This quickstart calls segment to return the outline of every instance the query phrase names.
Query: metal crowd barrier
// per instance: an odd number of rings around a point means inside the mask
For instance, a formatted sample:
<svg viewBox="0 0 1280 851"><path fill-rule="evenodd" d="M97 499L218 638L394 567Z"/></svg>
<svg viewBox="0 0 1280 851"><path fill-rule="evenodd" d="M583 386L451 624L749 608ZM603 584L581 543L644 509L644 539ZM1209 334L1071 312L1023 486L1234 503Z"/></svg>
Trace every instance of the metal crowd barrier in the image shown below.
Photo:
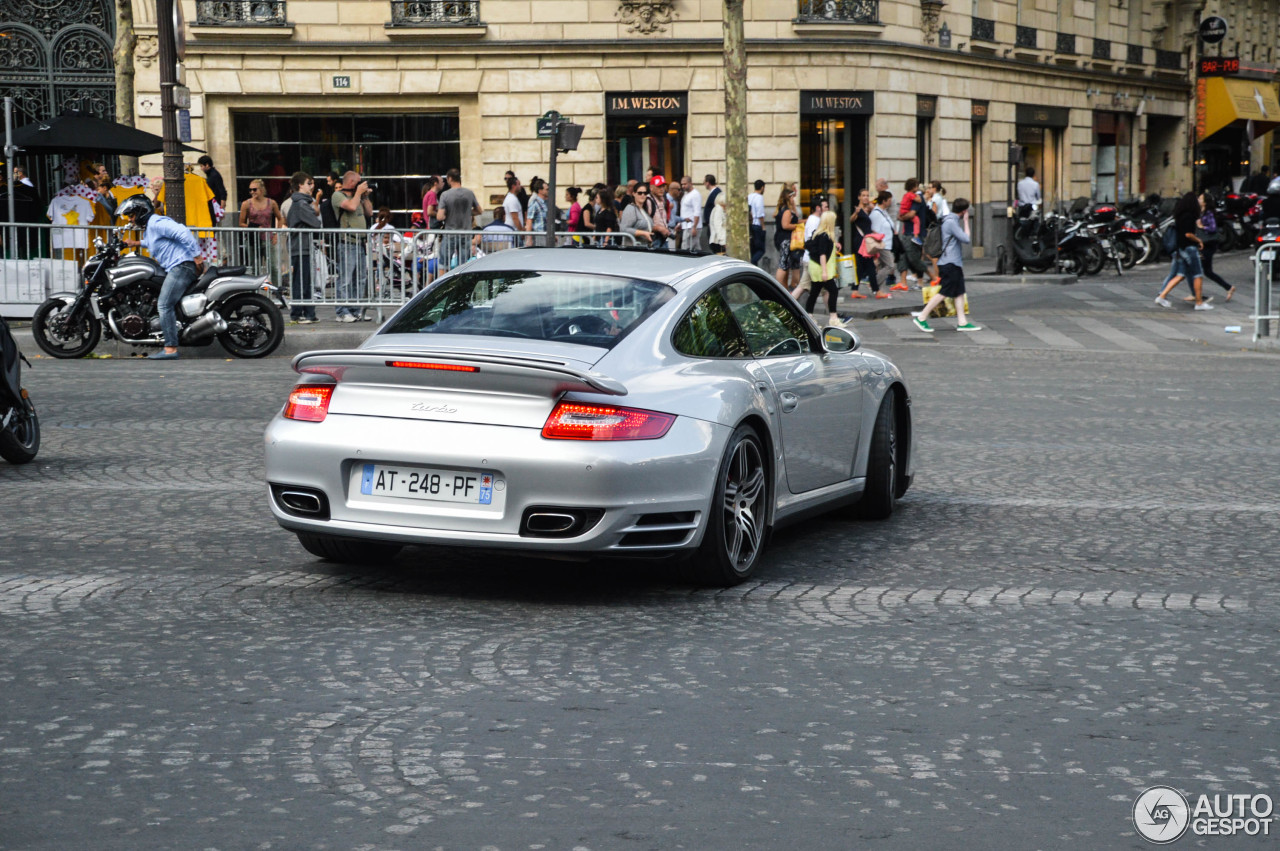
<svg viewBox="0 0 1280 851"><path fill-rule="evenodd" d="M527 245L546 245L547 234L486 230L361 231L336 229L264 229L223 227L193 228L206 263L222 266L245 266L249 274L266 276L283 290L290 304L363 310L399 306L437 277L485 254ZM0 316L29 316L51 292L76 290L81 284L80 269L93 252L93 239L109 237L110 227L0 223ZM610 244L635 245L637 239L627 233L557 235L557 244L567 246Z"/></svg>
<svg viewBox="0 0 1280 851"><path fill-rule="evenodd" d="M1262 245L1256 252L1253 259L1255 270L1255 303L1253 315L1254 325L1253 339L1255 342L1264 337L1270 336L1270 322L1280 320L1280 314L1273 312L1276 304L1272 293L1274 273L1280 252L1280 243L1271 243Z"/></svg>

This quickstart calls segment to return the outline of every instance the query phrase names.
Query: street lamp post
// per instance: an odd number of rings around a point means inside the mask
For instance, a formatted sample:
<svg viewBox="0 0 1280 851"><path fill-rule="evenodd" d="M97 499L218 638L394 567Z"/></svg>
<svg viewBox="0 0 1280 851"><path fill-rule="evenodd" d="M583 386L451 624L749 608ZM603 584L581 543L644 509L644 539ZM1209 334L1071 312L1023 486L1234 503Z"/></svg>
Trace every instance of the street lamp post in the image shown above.
<svg viewBox="0 0 1280 851"><path fill-rule="evenodd" d="M178 129L175 89L177 85L177 49L175 31L175 0L157 0L157 13L158 57L161 94L161 108L163 151L163 173L165 189L165 214L176 221L185 224L185 200L182 152Z"/></svg>

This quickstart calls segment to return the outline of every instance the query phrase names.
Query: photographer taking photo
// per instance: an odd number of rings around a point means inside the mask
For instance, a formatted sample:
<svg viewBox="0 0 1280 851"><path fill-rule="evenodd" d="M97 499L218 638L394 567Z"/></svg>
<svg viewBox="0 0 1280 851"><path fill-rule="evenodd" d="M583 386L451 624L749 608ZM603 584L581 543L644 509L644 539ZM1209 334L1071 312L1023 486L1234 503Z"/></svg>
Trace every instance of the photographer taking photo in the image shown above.
<svg viewBox="0 0 1280 851"><path fill-rule="evenodd" d="M353 310L351 306L343 303L354 299L359 300L366 291L364 278L365 265L361 250L363 233L368 227L373 208L370 196L372 186L355 171L348 171L343 176L341 186L332 194L331 205L338 219L338 226L343 229L359 231L361 235L340 236L338 278L336 296L338 304L335 310L337 321L347 323L363 320L363 311Z"/></svg>

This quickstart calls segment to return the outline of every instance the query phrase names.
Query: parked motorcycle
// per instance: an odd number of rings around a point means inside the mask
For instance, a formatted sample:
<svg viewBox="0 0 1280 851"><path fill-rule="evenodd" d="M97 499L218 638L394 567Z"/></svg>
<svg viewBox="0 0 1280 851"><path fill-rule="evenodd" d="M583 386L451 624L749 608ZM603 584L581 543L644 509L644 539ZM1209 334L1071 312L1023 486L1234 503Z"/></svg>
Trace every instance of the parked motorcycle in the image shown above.
<svg viewBox="0 0 1280 851"><path fill-rule="evenodd" d="M167 273L155 260L134 253L120 254L124 244L120 229L114 229L107 243L95 238L96 253L83 267L84 286L77 292L55 293L38 308L31 322L35 341L42 350L55 358L81 358L93 350L103 335L135 346L158 347L164 346L158 310L158 298ZM246 267L211 267L188 287L175 309L182 345L204 345L217 338L232 355L242 358L265 357L277 348L283 337L283 298L267 277L245 275Z"/></svg>
<svg viewBox="0 0 1280 851"><path fill-rule="evenodd" d="M1020 217L1013 226L1013 232L1010 244L1012 255L1012 270L1015 274L1025 268L1034 273L1042 273L1051 269L1057 260L1056 239L1051 227L1052 221L1033 215L1034 211L1029 204L1024 209L1020 211Z"/></svg>
<svg viewBox="0 0 1280 851"><path fill-rule="evenodd" d="M0 456L12 464L25 464L36 458L40 443L40 429L37 415L28 393L21 383L21 363L30 364L21 353L6 322L0 317Z"/></svg>
<svg viewBox="0 0 1280 851"><path fill-rule="evenodd" d="M1070 223L1061 231L1057 246L1059 268L1065 273L1078 275L1097 275L1107 260L1097 239L1092 235L1086 222L1082 220Z"/></svg>

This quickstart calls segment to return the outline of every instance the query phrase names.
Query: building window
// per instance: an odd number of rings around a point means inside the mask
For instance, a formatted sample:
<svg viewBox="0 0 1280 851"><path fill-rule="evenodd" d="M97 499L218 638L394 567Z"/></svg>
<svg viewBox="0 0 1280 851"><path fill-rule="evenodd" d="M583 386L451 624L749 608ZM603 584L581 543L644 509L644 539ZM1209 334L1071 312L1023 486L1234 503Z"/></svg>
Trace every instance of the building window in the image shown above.
<svg viewBox="0 0 1280 851"><path fill-rule="evenodd" d="M1035 49L1037 46L1037 31L1035 28L1019 25L1017 25L1015 35L1015 43L1017 47Z"/></svg>
<svg viewBox="0 0 1280 851"><path fill-rule="evenodd" d="M976 41L995 42L995 21L983 18L973 17L971 20L971 28L972 38Z"/></svg>
<svg viewBox="0 0 1280 851"><path fill-rule="evenodd" d="M879 0L799 0L798 22L825 22L830 21L861 24L880 24L878 13Z"/></svg>
<svg viewBox="0 0 1280 851"><path fill-rule="evenodd" d="M426 176L442 174L460 166L460 124L456 113L414 113L398 115L285 114L233 113L233 127L237 198L249 198L248 182L256 177L265 180L268 195L279 203L289 197L289 177L296 171L306 171L320 184L328 174L354 170L375 185L372 197L374 209L388 205L396 215L396 224L408 226L410 214L421 209L421 185Z"/></svg>
<svg viewBox="0 0 1280 851"><path fill-rule="evenodd" d="M197 15L196 24L202 26L287 26L286 9L286 0L197 0L196 7Z"/></svg>
<svg viewBox="0 0 1280 851"><path fill-rule="evenodd" d="M476 25L480 24L479 0L391 0L391 26L461 26Z"/></svg>
<svg viewBox="0 0 1280 851"><path fill-rule="evenodd" d="M1094 160L1093 164L1094 182L1092 195L1094 200L1115 202L1123 200L1131 193L1130 172L1132 125L1132 117L1126 113L1104 112L1094 112Z"/></svg>

